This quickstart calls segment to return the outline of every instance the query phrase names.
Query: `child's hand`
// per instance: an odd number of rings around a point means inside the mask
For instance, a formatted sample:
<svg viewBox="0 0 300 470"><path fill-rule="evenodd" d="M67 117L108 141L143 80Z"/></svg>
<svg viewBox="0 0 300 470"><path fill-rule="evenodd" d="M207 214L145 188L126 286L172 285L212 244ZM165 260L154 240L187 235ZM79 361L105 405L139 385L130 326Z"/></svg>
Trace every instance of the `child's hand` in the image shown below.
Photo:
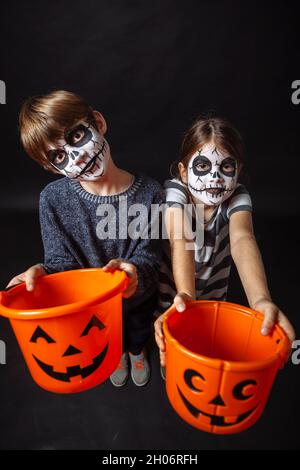
<svg viewBox="0 0 300 470"><path fill-rule="evenodd" d="M155 335L155 339L158 347L160 351L160 362L163 367L165 366L165 343L163 331L162 326L164 320L168 312L168 311L158 317L154 324ZM184 293L178 293L175 297L172 306L175 306L178 312L183 312L186 308L187 303L193 300L192 296L188 294Z"/></svg>
<svg viewBox="0 0 300 470"><path fill-rule="evenodd" d="M123 298L128 298L132 296L135 292L137 288L138 284L137 270L135 265L121 259L113 259L106 265L102 269L107 272L113 272L117 269L124 271L128 275L129 281L128 285L126 289L123 293Z"/></svg>
<svg viewBox="0 0 300 470"><path fill-rule="evenodd" d="M295 340L295 332L293 327L288 319L280 309L271 301L266 299L262 299L253 305L253 309L258 311L264 314L264 319L261 331L262 335L268 335L272 330L274 326L277 322L283 329L286 333L291 343Z"/></svg>
<svg viewBox="0 0 300 470"><path fill-rule="evenodd" d="M41 276L46 275L47 273L41 264L37 264L29 268L24 272L18 275L11 279L11 280L6 287L6 288L14 286L24 282L26 283L26 287L27 291L32 291L34 290L37 278Z"/></svg>
<svg viewBox="0 0 300 470"><path fill-rule="evenodd" d="M182 292L181 292L177 294L174 299L173 304L178 312L183 312L186 308L186 304L191 301L194 300L192 296L186 293Z"/></svg>
<svg viewBox="0 0 300 470"><path fill-rule="evenodd" d="M158 317L156 321L154 323L155 339L160 353L160 362L162 367L165 367L165 341L162 326L164 320L167 314L167 312Z"/></svg>

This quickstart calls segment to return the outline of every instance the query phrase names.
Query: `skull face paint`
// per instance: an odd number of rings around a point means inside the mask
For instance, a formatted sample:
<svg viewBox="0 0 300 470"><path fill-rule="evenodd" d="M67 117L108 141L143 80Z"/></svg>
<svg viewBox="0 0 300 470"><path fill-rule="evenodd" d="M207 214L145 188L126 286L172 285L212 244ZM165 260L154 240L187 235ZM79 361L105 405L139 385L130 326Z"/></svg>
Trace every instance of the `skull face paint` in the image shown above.
<svg viewBox="0 0 300 470"><path fill-rule="evenodd" d="M225 156L214 144L208 144L194 154L191 158L188 164L188 186L191 193L196 199L209 206L216 206L220 204L229 197L230 197L236 187L238 174L237 167L237 163L235 159L229 156Z"/></svg>
<svg viewBox="0 0 300 470"><path fill-rule="evenodd" d="M65 133L65 138L60 141L59 148L53 148L48 151L48 159L59 172L67 177L84 181L93 181L97 180L103 176L106 170L109 156L109 145L102 135L88 123L81 123Z"/></svg>

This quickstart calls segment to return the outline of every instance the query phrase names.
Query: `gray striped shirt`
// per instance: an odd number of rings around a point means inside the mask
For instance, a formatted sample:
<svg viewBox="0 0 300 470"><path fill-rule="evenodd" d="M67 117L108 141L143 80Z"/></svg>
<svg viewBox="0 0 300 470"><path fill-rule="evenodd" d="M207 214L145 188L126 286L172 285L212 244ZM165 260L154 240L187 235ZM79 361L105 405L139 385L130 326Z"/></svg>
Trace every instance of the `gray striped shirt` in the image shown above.
<svg viewBox="0 0 300 470"><path fill-rule="evenodd" d="M195 253L195 277L196 299L226 300L231 264L232 260L230 251L229 228L229 221L230 217L234 212L241 211L252 211L252 204L250 196L244 185L238 184L233 194L226 200L217 207L216 211L210 220L204 224L204 238L202 246L198 246L196 242L194 243ZM159 313L163 312L171 305L176 294L176 289L172 273L171 263L170 248L168 241L164 241L163 258L160 270L159 291ZM176 178L165 182L166 202L168 206L177 205L182 206L191 202L190 195L186 185Z"/></svg>

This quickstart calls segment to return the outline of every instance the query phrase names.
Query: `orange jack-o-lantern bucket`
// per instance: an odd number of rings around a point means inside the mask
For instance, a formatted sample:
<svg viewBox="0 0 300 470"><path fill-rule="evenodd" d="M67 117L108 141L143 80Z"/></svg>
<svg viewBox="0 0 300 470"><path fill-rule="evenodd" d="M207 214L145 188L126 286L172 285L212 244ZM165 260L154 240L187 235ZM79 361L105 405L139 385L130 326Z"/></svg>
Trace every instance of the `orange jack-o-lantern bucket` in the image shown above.
<svg viewBox="0 0 300 470"><path fill-rule="evenodd" d="M180 416L191 425L204 431L219 434L230 434L242 431L255 423L262 413L278 369L282 367L288 356L290 349L290 343L284 331L277 325L270 336L262 336L260 331L262 326L263 315L248 308L232 303L213 301L197 301L189 303L184 313L179 313L172 306L164 321L163 327L166 343L166 388L168 397L173 407Z"/></svg>
<svg viewBox="0 0 300 470"><path fill-rule="evenodd" d="M9 319L33 379L43 388L49 391L60 393L71 393L83 391L97 385L108 378L118 365L122 352L122 292L127 284L126 273L119 271L109 273L96 268L90 268L57 273L39 278L34 291L28 292L24 283L0 293L0 313Z"/></svg>

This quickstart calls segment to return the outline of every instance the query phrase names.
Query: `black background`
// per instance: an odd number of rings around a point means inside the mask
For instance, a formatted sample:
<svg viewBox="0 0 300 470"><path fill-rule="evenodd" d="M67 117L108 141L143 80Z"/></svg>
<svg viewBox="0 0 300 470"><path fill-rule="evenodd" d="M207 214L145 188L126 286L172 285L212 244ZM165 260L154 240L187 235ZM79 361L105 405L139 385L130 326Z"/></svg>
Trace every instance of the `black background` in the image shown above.
<svg viewBox="0 0 300 470"><path fill-rule="evenodd" d="M28 158L20 147L17 126L18 112L23 99L30 95L43 93L56 89L66 89L80 94L106 117L109 127L107 136L114 159L119 166L134 172L143 171L162 182L168 175L169 165L177 156L183 133L199 113L211 111L229 118L242 133L247 147L247 186L253 199L255 228L264 259L273 297L300 330L297 293L298 288L299 154L298 132L300 108L291 102L291 83L299 77L299 17L296 2L202 1L75 1L11 2L1 7L1 50L0 79L6 81L7 105L0 105L1 171L0 196L1 235L0 256L0 280L2 289L10 278L41 259L42 253L37 216L38 195L41 189L57 176L47 173ZM300 416L298 403L300 366L289 364L276 382L266 412L256 426L240 435L223 438L211 436L192 429L175 415L167 401L159 376L156 349L152 350L153 381L142 391L128 384L124 390L116 390L108 383L81 395L66 397L50 394L39 389L30 378L7 321L0 319L0 336L7 344L7 366L0 366L0 448L142 449L299 448L298 427ZM237 275L233 272L229 300L246 303Z"/></svg>

